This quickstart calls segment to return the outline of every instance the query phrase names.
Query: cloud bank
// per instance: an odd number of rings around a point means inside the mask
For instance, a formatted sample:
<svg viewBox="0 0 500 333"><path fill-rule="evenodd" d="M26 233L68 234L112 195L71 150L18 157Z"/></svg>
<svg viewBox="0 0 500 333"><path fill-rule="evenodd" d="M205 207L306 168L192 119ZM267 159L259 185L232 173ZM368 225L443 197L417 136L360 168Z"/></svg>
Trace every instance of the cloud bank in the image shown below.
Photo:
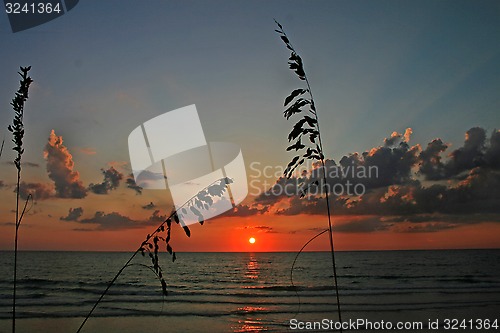
<svg viewBox="0 0 500 333"><path fill-rule="evenodd" d="M326 184L330 194L330 202L335 215L366 216L366 218L339 225L335 229L340 232L371 232L389 230L404 232L427 232L443 230L466 224L485 222L500 222L500 131L494 130L489 137L483 128L475 127L466 131L464 145L448 153L449 145L439 138L428 143L423 150L419 144L410 145L412 130L408 129L402 134L394 131L389 138L383 139L383 145L369 149L361 153L353 153L342 157L338 163L330 159L325 160L325 169L329 177ZM323 193L322 172L321 165L317 163L309 170L305 170L289 179L279 178L273 186L255 198L253 204L243 208L240 215L245 216L260 213L263 206L267 208L266 213L280 215L297 215L301 214L322 215L326 214L326 206ZM362 184L364 191L360 195L334 192L337 185L345 185L349 183L354 184ZM374 166L378 172L371 177L355 172L345 172L345 170L367 170ZM309 184L309 194L304 198L299 198L301 184ZM279 189L288 188L290 192L298 195L288 195ZM238 215L237 211L232 215Z"/></svg>

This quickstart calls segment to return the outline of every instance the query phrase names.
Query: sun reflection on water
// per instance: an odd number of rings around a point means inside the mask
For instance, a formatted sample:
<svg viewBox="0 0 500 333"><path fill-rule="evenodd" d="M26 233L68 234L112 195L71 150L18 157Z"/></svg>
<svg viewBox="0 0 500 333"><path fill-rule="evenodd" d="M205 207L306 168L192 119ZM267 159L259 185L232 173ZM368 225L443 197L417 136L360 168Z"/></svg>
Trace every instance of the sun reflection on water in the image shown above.
<svg viewBox="0 0 500 333"><path fill-rule="evenodd" d="M268 329L267 328L263 326L262 319L258 318L246 318L248 319L238 321L238 327L234 328L233 332L235 333L254 332L261 332L268 331Z"/></svg>
<svg viewBox="0 0 500 333"><path fill-rule="evenodd" d="M268 313L269 308L261 306L257 306L247 305L249 306L238 307L233 313L244 318L238 320L232 328L234 333L255 332L259 332L268 331L268 328L265 326L262 318L260 318L259 313L264 312ZM249 280L254 281L252 284L257 283L260 273L260 266L255 254L250 253L244 274L244 277Z"/></svg>
<svg viewBox="0 0 500 333"><path fill-rule="evenodd" d="M249 262L247 263L246 268L245 277L249 279L258 279L259 275L259 264L254 254L250 254Z"/></svg>

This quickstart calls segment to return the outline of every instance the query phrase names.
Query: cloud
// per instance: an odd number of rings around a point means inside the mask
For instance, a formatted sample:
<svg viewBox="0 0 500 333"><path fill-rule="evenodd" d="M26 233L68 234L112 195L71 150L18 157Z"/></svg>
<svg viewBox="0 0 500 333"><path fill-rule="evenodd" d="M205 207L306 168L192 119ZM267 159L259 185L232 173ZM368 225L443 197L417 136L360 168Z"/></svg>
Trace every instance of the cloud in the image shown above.
<svg viewBox="0 0 500 333"><path fill-rule="evenodd" d="M468 130L465 135L465 140L463 146L451 152L445 161L441 155L447 150L448 146L439 139L433 140L423 152L419 155L420 165L419 172L428 180L437 180L458 178L463 178L467 172L477 167L488 168L496 170L500 170L500 131L496 130L493 131L488 141L485 129L479 127L475 127Z"/></svg>
<svg viewBox="0 0 500 333"><path fill-rule="evenodd" d="M86 147L82 147L84 148L79 148L80 152L82 152L84 154L88 155L92 155L96 154L96 150L94 148Z"/></svg>
<svg viewBox="0 0 500 333"><path fill-rule="evenodd" d="M106 214L102 211L96 211L93 217L80 220L79 223L84 224L98 224L97 230L101 230L126 229L139 227L139 223L131 219L116 212Z"/></svg>
<svg viewBox="0 0 500 333"><path fill-rule="evenodd" d="M63 144L62 137L55 134L53 129L50 134L48 142L45 147L44 152L44 156L47 162L47 169L49 178L53 181L55 186L56 196L60 198L84 198L87 194L87 190L82 183L78 172L73 170L74 164L72 156L68 150Z"/></svg>
<svg viewBox="0 0 500 333"><path fill-rule="evenodd" d="M238 228L238 229L245 230L254 230L255 232L262 233L277 233L277 231L276 231L271 227L263 225L258 225L260 226L246 226Z"/></svg>
<svg viewBox="0 0 500 333"><path fill-rule="evenodd" d="M435 139L427 145L426 149L421 152L419 156L420 165L419 170L420 174L424 175L427 180L439 180L445 178L445 165L442 161L441 154L449 147L440 139Z"/></svg>
<svg viewBox="0 0 500 333"><path fill-rule="evenodd" d="M370 232L385 231L389 229L391 225L381 222L379 217L368 217L360 220L357 220L338 225L334 225L333 229L337 232L348 233L361 233Z"/></svg>
<svg viewBox="0 0 500 333"><path fill-rule="evenodd" d="M474 223L478 219L477 215L488 214L490 219L494 216L500 216L500 172L495 170L480 168L475 168L469 172L468 176L456 185L433 184L426 186L416 180L400 185L393 185L383 188L373 189L358 197L330 197L331 207L336 214L353 216L360 215L369 215L390 216L394 215L409 216L420 214L462 214L465 220ZM316 214L326 214L326 207L323 197L312 197L301 199L296 197L282 199L274 205L285 207L274 210L275 214L281 215Z"/></svg>
<svg viewBox="0 0 500 333"><path fill-rule="evenodd" d="M490 138L489 145L486 151L485 152L484 157L486 164L490 167L494 169L500 169L500 130L494 130Z"/></svg>
<svg viewBox="0 0 500 333"><path fill-rule="evenodd" d="M148 219L146 223L146 224L151 225L155 225L160 224L166 220L168 216L164 215L160 215L160 210L155 210L151 216Z"/></svg>
<svg viewBox="0 0 500 333"><path fill-rule="evenodd" d="M155 184L157 184L159 180L163 180L163 182L167 179L165 175L162 173L154 172L147 170L143 170L134 180L137 186L138 186L142 188L148 188L155 187Z"/></svg>
<svg viewBox="0 0 500 333"><path fill-rule="evenodd" d="M405 131L404 135L403 136L404 140L402 141L406 142L409 142L412 134L413 134L413 130L411 128L407 128Z"/></svg>
<svg viewBox="0 0 500 333"><path fill-rule="evenodd" d="M464 171L469 170L475 167L483 165L484 159L484 152L486 140L486 132L483 128L475 127L470 129L466 132L464 146L452 152L449 157L450 159L446 166L447 176L454 176Z"/></svg>
<svg viewBox="0 0 500 333"><path fill-rule="evenodd" d="M36 163L30 162L23 162L20 164L24 167L31 167L36 168L40 167L40 165ZM10 165L15 166L14 162L12 161L8 161L3 163Z"/></svg>
<svg viewBox="0 0 500 333"><path fill-rule="evenodd" d="M348 156L344 156L339 163L344 169L350 166L355 167L359 170L360 166L364 170L377 170L377 174L373 177L373 173L370 177L355 177L349 176L346 178L353 181L362 183L369 188L374 188L396 184L401 184L411 179L412 173L412 169L418 161L418 155L421 150L420 145L410 146L405 138L410 138L411 129L407 129L404 135L396 133L396 136L392 135L391 138L385 138L383 147L372 148L370 151L366 151L362 154L352 154Z"/></svg>
<svg viewBox="0 0 500 333"><path fill-rule="evenodd" d="M129 188L135 191L138 195L142 194L142 192L143 188L137 185L134 178L132 174L128 176L126 180L127 188Z"/></svg>
<svg viewBox="0 0 500 333"><path fill-rule="evenodd" d="M148 204L141 207L146 210L151 210L155 208L157 206L152 202L151 202Z"/></svg>
<svg viewBox="0 0 500 333"><path fill-rule="evenodd" d="M30 193L34 200L44 200L52 197L55 195L53 186L51 184L37 183L31 183L21 182L19 188L20 197L25 201Z"/></svg>
<svg viewBox="0 0 500 333"><path fill-rule="evenodd" d="M67 221L78 221L78 220L83 214L83 209L82 207L79 207L75 208L70 208L67 216L65 217L60 217L60 220Z"/></svg>
<svg viewBox="0 0 500 333"><path fill-rule="evenodd" d="M269 206L265 206L257 205L252 206L241 204L232 209L227 211L220 216L225 217L242 217L258 215L268 212L269 208Z"/></svg>
<svg viewBox="0 0 500 333"><path fill-rule="evenodd" d="M256 226L252 228L258 231L258 232L269 233L274 233L277 231L274 231L272 227L266 226Z"/></svg>
<svg viewBox="0 0 500 333"><path fill-rule="evenodd" d="M361 221L354 220L338 226L340 232L371 232L383 230L393 230L399 232L429 232L453 228L466 224L485 222L500 222L500 131L494 130L488 141L485 129L475 127L467 131L464 145L444 156L449 145L439 138L432 140L423 151L419 145L409 146L409 141L412 131L408 129L402 134L395 132L384 140L384 145L368 150L361 154L355 153L344 156L338 164L332 160L325 161L328 178L327 187L330 191L330 204L334 214L349 216L353 219L357 216L371 216L369 220ZM268 213L279 215L326 215L326 205L322 189L321 177L323 170L317 162L310 170L304 170L298 175L289 179L279 178L274 185L254 199L254 204L242 209L247 215L258 214L257 210L247 209L254 206L266 207ZM338 185L345 186L348 182L364 185L364 192L359 194L337 193L333 190ZM299 187L305 184L313 184L318 180L319 184L310 187L309 194L302 200L299 196ZM370 167L375 167L378 172L369 177L359 173L361 167L366 171ZM440 218L421 221L416 221L430 216ZM386 218L395 216L403 217L391 221Z"/></svg>
<svg viewBox="0 0 500 333"><path fill-rule="evenodd" d="M407 128L404 134L400 134L400 133L394 131L389 138L384 139L384 146L387 147L394 147L401 144L402 143L406 143L410 141L410 138L413 132L411 128Z"/></svg>
<svg viewBox="0 0 500 333"><path fill-rule="evenodd" d="M406 140L410 140L411 131L409 127L404 134L393 132L391 137L384 139L384 146L376 147L362 153L352 153L341 158L338 164L333 160L325 159L325 168L317 161L310 170L303 170L300 176L295 176L288 179L282 177L277 180L275 185L255 198L255 202L265 205L272 204L283 198L301 194L304 188L308 188L308 193L320 194L324 187L323 174L325 170L327 177L326 188L335 195L354 194L368 190L389 186L395 184L403 184L411 180L413 175L412 169L417 165L421 149L420 145L410 146Z"/></svg>
<svg viewBox="0 0 500 333"><path fill-rule="evenodd" d="M102 169L101 170L104 176L103 182L96 184L91 183L89 186L90 191L96 194L108 194L111 190L115 189L119 186L120 182L123 178L123 174L122 174L113 167L106 170Z"/></svg>
<svg viewBox="0 0 500 333"><path fill-rule="evenodd" d="M121 230L128 229L141 228L147 226L156 226L160 224L166 220L167 216L165 215L160 215L160 210L155 210L147 219L143 220L135 220L121 214L117 212L106 213L102 211L98 211L90 218L82 219L77 223L84 224L93 224L98 226L94 230ZM89 229L74 229L77 231L89 231Z"/></svg>

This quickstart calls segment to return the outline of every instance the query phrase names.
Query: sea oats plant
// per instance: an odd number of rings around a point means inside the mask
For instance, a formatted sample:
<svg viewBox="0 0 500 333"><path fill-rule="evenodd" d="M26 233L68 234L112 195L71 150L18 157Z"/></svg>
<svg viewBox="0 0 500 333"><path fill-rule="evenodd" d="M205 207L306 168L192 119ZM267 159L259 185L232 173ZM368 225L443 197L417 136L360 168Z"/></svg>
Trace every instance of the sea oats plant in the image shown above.
<svg viewBox="0 0 500 333"><path fill-rule="evenodd" d="M2 141L2 143L0 149L0 157L2 156L3 152L4 145L5 141L5 136Z"/></svg>
<svg viewBox="0 0 500 333"><path fill-rule="evenodd" d="M294 125L288 136L288 141L292 143L287 147L287 151L294 151L298 154L293 157L285 169L284 174L285 178L290 178L295 170L307 160L316 162L320 162L322 173L323 190L325 197L327 209L329 238L336 297L339 322L342 322L341 317L341 310L338 289L336 266L331 215L331 209L329 199L329 190L327 186L327 176L320 129L319 124L318 114L309 81L305 71L302 59L292 45L281 24L274 20L278 27L276 31L291 53L288 62L289 67L298 77L302 82L303 87L298 88L294 90L285 98L284 107L288 107L284 110L284 116L287 120L294 116L301 117ZM301 197L305 196L312 183L302 186Z"/></svg>
<svg viewBox="0 0 500 333"><path fill-rule="evenodd" d="M216 198L221 198L226 191L228 185L232 183L232 179L226 177L215 181L200 191L194 196L187 201L179 208L171 213L169 217L156 228L153 233L147 235L145 239L140 246L118 272L107 286L107 287L96 302L78 329L77 333L80 332L91 315L111 287L126 268L136 265L146 267L152 271L160 282L163 295L167 296L168 294L164 271L160 265L159 256L160 248L160 244L164 243L166 247L166 251L171 255L172 261L176 261L176 255L170 243L172 222L181 225L188 238L191 234L190 229L181 220L183 216L190 212L197 216L199 224L204 225L204 218L200 210L208 210L215 202ZM151 265L137 264L133 264L132 261L140 252L144 258L147 254L151 261Z"/></svg>
<svg viewBox="0 0 500 333"><path fill-rule="evenodd" d="M20 67L20 72L18 72L21 77L20 86L11 103L15 114L13 120L13 124L8 126L8 130L13 133L13 140L14 145L13 149L17 154L14 160L14 164L17 170L16 197L15 234L14 259L13 288L12 322L12 332L15 332L16 326L16 298L17 276L17 261L18 239L18 231L26 210L27 205L31 197L30 194L27 198L23 209L20 213L19 205L20 197L21 165L21 160L24 152L23 143L24 133L25 133L23 120L25 103L28 97L29 88L33 80L27 75L31 68L31 66L27 67ZM3 142L2 144L2 151L3 149Z"/></svg>

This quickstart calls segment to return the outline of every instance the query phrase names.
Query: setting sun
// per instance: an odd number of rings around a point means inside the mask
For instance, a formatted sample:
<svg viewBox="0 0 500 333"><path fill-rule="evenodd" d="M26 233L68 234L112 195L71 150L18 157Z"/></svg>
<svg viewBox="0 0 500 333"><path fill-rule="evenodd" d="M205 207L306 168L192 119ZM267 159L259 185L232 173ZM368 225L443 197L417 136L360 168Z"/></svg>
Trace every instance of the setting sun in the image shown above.
<svg viewBox="0 0 500 333"><path fill-rule="evenodd" d="M257 240L253 237L252 236L249 240L250 245L251 244L254 244L256 241Z"/></svg>

